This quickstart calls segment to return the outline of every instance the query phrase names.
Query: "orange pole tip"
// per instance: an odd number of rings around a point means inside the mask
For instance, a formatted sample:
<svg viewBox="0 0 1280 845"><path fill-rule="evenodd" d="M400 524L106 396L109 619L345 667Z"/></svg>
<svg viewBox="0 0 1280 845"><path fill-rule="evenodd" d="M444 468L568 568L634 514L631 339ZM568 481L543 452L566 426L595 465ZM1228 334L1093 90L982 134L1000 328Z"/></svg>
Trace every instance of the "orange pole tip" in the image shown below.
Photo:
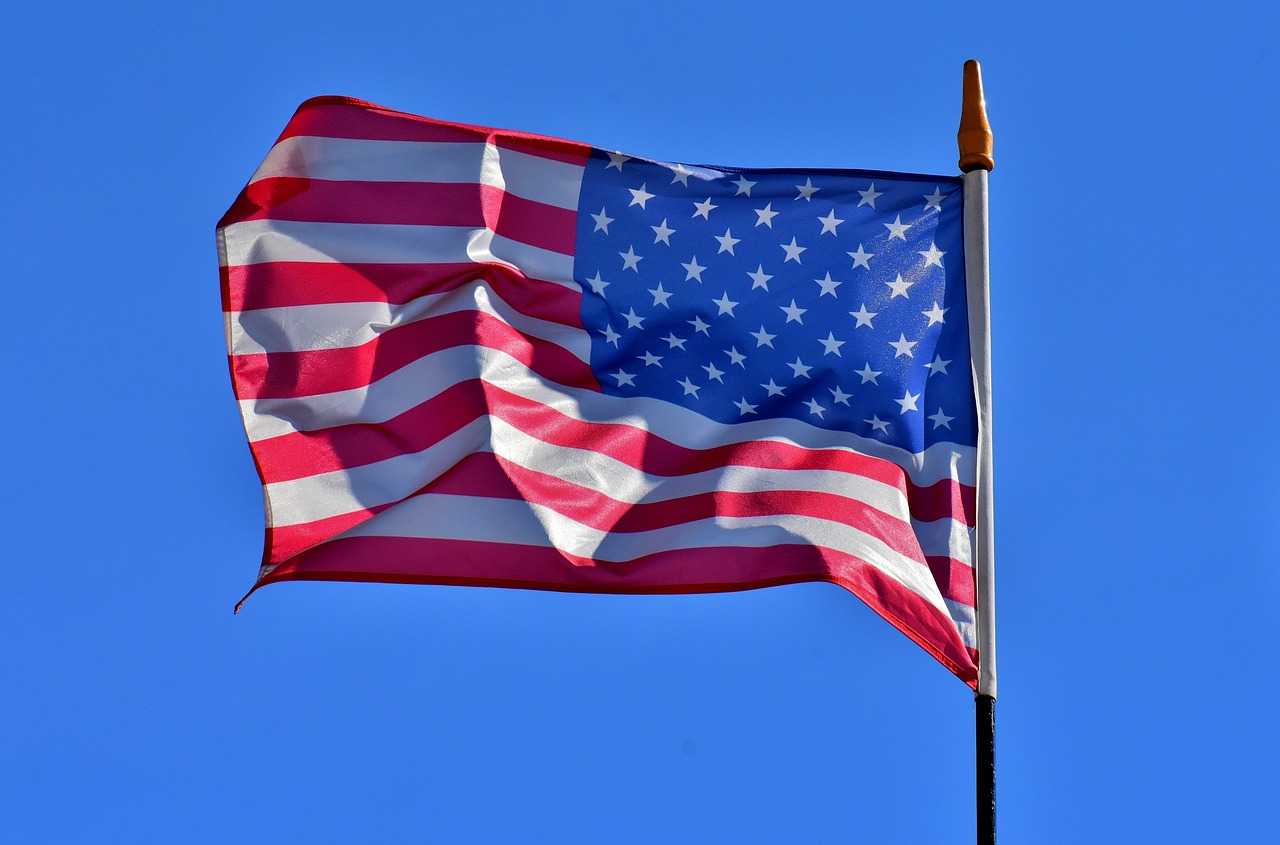
<svg viewBox="0 0 1280 845"><path fill-rule="evenodd" d="M957 138L960 156L959 167L963 173L979 169L990 171L994 168L993 151L993 135L986 113L979 63L975 60L967 60L964 66L962 112Z"/></svg>

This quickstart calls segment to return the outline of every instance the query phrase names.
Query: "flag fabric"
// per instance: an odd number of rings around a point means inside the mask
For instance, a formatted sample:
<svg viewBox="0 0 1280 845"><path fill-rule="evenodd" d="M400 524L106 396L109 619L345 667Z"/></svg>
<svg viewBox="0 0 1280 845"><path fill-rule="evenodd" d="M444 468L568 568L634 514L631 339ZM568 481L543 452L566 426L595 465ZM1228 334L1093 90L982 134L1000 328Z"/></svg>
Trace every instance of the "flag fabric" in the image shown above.
<svg viewBox="0 0 1280 845"><path fill-rule="evenodd" d="M435 121L344 98L324 97L304 102L220 224L218 238L231 375L266 498L266 544L257 586L285 580L357 580L630 593L694 593L823 580L846 587L972 686L977 664L972 556L977 426L967 327L960 178L852 170L727 168L666 163L546 137Z"/></svg>

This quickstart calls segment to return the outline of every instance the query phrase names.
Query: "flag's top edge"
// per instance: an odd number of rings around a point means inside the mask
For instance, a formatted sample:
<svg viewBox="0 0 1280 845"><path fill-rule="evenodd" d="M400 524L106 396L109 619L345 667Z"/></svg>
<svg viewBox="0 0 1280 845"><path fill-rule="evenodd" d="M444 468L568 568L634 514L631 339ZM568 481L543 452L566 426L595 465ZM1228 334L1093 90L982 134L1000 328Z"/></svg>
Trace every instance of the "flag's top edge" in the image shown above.
<svg viewBox="0 0 1280 845"><path fill-rule="evenodd" d="M443 120L393 109L360 99L341 95L320 95L306 100L298 106L296 114L315 107L334 106L349 106L378 112L386 115L469 133L496 134L515 140L537 144L566 145L586 151L597 150L603 153L610 151L586 143L533 133ZM853 175L874 178L923 181L960 184L962 176L930 174L874 169L827 167L752 167L699 163L677 163L626 153L628 158L669 167L677 165L688 167L735 173L774 174L780 175L801 172L814 175L848 176Z"/></svg>
<svg viewBox="0 0 1280 845"><path fill-rule="evenodd" d="M379 112L385 115L457 130L468 133L495 134L514 139L534 142L581 147L584 151L592 148L589 144L534 133L448 121L396 110L363 100L339 95L322 95L306 99L296 110L297 115L313 107L334 106L349 106Z"/></svg>

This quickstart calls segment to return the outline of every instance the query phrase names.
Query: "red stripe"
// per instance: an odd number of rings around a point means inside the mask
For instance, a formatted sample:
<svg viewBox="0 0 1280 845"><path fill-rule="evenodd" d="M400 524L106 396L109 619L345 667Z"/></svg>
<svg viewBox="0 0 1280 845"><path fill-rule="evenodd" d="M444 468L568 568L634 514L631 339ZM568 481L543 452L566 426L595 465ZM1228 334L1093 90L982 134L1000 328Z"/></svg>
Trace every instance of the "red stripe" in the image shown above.
<svg viewBox="0 0 1280 845"><path fill-rule="evenodd" d="M854 527L883 540L893 551L922 563L926 560L908 523L851 498L831 493L797 490L738 493L723 491L695 494L670 500L628 504L564 481L555 475L534 471L489 453L475 453L465 458L423 491L536 502L580 523L604 531L625 533L670 527L690 521L715 517L745 517L793 514L825 519ZM457 385L417 410L425 411L414 421L429 429L431 438L439 440L476 418L484 409L483 385L473 381ZM366 455L336 452L325 462L296 448L325 438L290 435L254 444L260 467L273 467L291 462L296 470L322 472L330 461L358 466ZM974 598L972 569L947 557L930 557L927 561L943 596L972 606ZM284 546L276 545L274 560L279 561L325 537L315 524L290 527ZM354 427L382 439L376 444L397 454L417 451L372 426ZM387 506L360 512L358 519L330 526L334 535ZM289 446L298 453L286 456ZM268 476L267 481L284 480Z"/></svg>
<svg viewBox="0 0 1280 845"><path fill-rule="evenodd" d="M975 487L958 483L946 478L924 487L918 486L908 476L907 487L913 517L924 522L930 522L945 518L953 518L967 526L975 526L976 492Z"/></svg>
<svg viewBox="0 0 1280 845"><path fill-rule="evenodd" d="M376 514L393 506L388 504L297 525L270 527L267 532L265 562L275 564L286 560L316 545L332 539L341 533L364 522Z"/></svg>
<svg viewBox="0 0 1280 845"><path fill-rule="evenodd" d="M632 533L676 526L692 521L722 516L736 518L794 514L828 520L862 530L883 540L896 553L924 564L924 557L909 523L849 497L829 493L783 490L742 493L723 491L695 494L670 500L631 504L614 499L602 492L570 483L553 474L536 471L489 453L475 453L460 461L439 480L426 488L429 492L525 501L539 504L581 524L606 532Z"/></svg>
<svg viewBox="0 0 1280 845"><path fill-rule="evenodd" d="M720 516L733 517L796 514L839 522L879 537L901 555L927 563L943 597L971 607L975 603L973 570L961 562L940 555L922 558L917 541L907 525L864 504L837 495L796 492L724 493L702 494L669 501L627 505L593 492L570 487L554 476L533 472L488 453L475 453L463 459L440 478L413 495L429 493L536 502L590 527L624 533L669 527L693 520ZM279 527L271 531L269 562L280 563L310 547L329 539L398 503L390 503L305 524Z"/></svg>
<svg viewBox="0 0 1280 845"><path fill-rule="evenodd" d="M251 444L263 469L263 483L278 483L322 473L363 466L400 455L420 452L442 441L486 413L485 383L479 379L470 379L452 386L387 423L379 424L356 424L310 432L300 431L258 441Z"/></svg>
<svg viewBox="0 0 1280 845"><path fill-rule="evenodd" d="M563 446L570 446L605 454L651 474L663 476L676 476L715 470L727 465L782 469L824 469L857 474L895 487L903 471L891 463L846 450L836 449L810 449L792 444L769 440L751 440L701 449L681 446L645 430L621 423L584 422L568 417L531 400L502 391L501 417L521 430L535 433L541 439ZM557 416L554 426L549 422L548 412Z"/></svg>
<svg viewBox="0 0 1280 845"><path fill-rule="evenodd" d="M567 255L573 255L575 251L577 228L577 212L525 199L500 190L482 186L482 195L486 205L485 216L489 228L497 234L515 241Z"/></svg>
<svg viewBox="0 0 1280 845"><path fill-rule="evenodd" d="M578 592L648 594L682 594L732 591L812 581L831 582L847 588L972 687L976 684L976 665L955 629L954 622L907 588L856 557L820 547L787 545L764 548L708 548L663 552L623 564L594 563L548 548L486 542L386 537L353 537L332 540L294 557L260 580L256 587L285 580L335 580L525 588Z"/></svg>
<svg viewBox="0 0 1280 845"><path fill-rule="evenodd" d="M441 483L430 487L431 493L451 492L458 495L517 499L542 505L570 519L597 530L625 534L673 527L694 521L718 517L741 518L793 515L824 519L864 531L884 541L894 552L924 564L924 557L909 523L859 501L833 493L792 490L773 490L749 492L714 491L670 499L632 504L614 499L602 492L567 482L556 475L533 470L489 453L477 453L456 464Z"/></svg>
<svg viewBox="0 0 1280 845"><path fill-rule="evenodd" d="M964 501L973 502L974 491L945 478L926 488L917 487L896 464L846 449L812 449L788 443L769 440L748 441L703 449L693 449L680 446L642 429L619 423L585 423L565 417L555 425L549 424L542 404L500 391L504 406L499 413L502 418L523 431L536 432L539 438L559 445L576 447L609 455L643 471L660 476L674 476L713 470L728 465L783 469L821 469L860 475L905 490L917 519L929 522L947 515L972 524L972 506L965 508ZM914 508L917 498L920 504L919 513Z"/></svg>
<svg viewBox="0 0 1280 845"><path fill-rule="evenodd" d="M246 188L224 218L227 223L264 219L312 222L452 226L489 229L503 237L565 255L573 255L576 236L577 212L518 197L490 185L445 183L332 181L291 177L275 177L257 181Z"/></svg>
<svg viewBox="0 0 1280 845"><path fill-rule="evenodd" d="M976 607L976 584L973 567L951 557L929 555L925 559L943 597L971 607Z"/></svg>
<svg viewBox="0 0 1280 845"><path fill-rule="evenodd" d="M582 164L590 155L592 147L581 143L538 135L464 124L446 122L396 111L350 98L326 96L313 98L302 103L279 139L301 135L376 140L466 142L491 142L501 147L569 163Z"/></svg>
<svg viewBox="0 0 1280 845"><path fill-rule="evenodd" d="M651 530L718 516L733 517L772 516L792 514L829 520L861 530L884 541L895 552L928 565L943 597L972 607L976 601L973 568L949 557L924 556L909 524L856 500L836 494L807 491L767 491L748 493L719 492L698 494L669 500L628 504L611 499L595 491L569 486L556 476L529 470L491 453L476 453L465 458L425 489L431 493L533 501L578 522L600 530L623 533Z"/></svg>
<svg viewBox="0 0 1280 845"><path fill-rule="evenodd" d="M237 355L231 361L239 399L288 398L328 393L364 387L432 353L457 346L478 345L505 352L546 379L567 386L596 390L599 386L588 364L554 343L521 334L501 320L477 311L461 311L424 319L390 329L374 339L356 347L295 352L277 352Z"/></svg>
<svg viewBox="0 0 1280 845"><path fill-rule="evenodd" d="M946 479L924 489L911 484L902 469L891 462L840 449L813 449L770 441L750 441L706 449L687 448L637 428L621 424L582 422L547 406L474 378L457 384L384 423L340 426L313 432L296 432L255 442L253 448L268 483L364 465L428 448L476 419L488 413L550 444L600 453L656 476L673 477L732 466L783 469L825 470L861 476L905 491L914 518L925 522L949 517L971 525L970 512L963 508L964 499L973 500L973 489Z"/></svg>
<svg viewBox="0 0 1280 845"><path fill-rule="evenodd" d="M278 483L317 474L362 466L404 454L413 454L429 448L487 413L488 405L485 396L485 383L479 379L470 379L454 385L386 423L374 424L356 424L309 432L300 431L254 442L251 446L263 469L263 483Z"/></svg>
<svg viewBox="0 0 1280 845"><path fill-rule="evenodd" d="M290 306L355 302L380 302L403 304L425 295L449 292L483 278L499 297L519 312L535 318L581 328L581 293L566 286L533 280L504 265L465 263L426 264L354 264L290 262L224 267L225 304L228 309L237 311Z"/></svg>

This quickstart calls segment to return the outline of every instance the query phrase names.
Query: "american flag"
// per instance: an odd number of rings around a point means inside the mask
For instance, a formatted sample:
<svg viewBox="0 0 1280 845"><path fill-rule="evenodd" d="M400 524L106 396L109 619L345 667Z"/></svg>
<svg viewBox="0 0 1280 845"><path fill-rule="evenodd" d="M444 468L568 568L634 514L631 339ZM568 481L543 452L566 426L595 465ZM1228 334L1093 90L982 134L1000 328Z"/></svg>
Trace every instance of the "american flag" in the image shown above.
<svg viewBox="0 0 1280 845"><path fill-rule="evenodd" d="M538 136L435 121L344 98L324 97L304 103L220 224L218 234L232 379L267 500L266 548L257 584L304 579L487 585L598 592L688 593L826 580L849 589L972 686L976 676L972 547L977 422L969 356L959 178L865 171L727 168L666 163Z"/></svg>

